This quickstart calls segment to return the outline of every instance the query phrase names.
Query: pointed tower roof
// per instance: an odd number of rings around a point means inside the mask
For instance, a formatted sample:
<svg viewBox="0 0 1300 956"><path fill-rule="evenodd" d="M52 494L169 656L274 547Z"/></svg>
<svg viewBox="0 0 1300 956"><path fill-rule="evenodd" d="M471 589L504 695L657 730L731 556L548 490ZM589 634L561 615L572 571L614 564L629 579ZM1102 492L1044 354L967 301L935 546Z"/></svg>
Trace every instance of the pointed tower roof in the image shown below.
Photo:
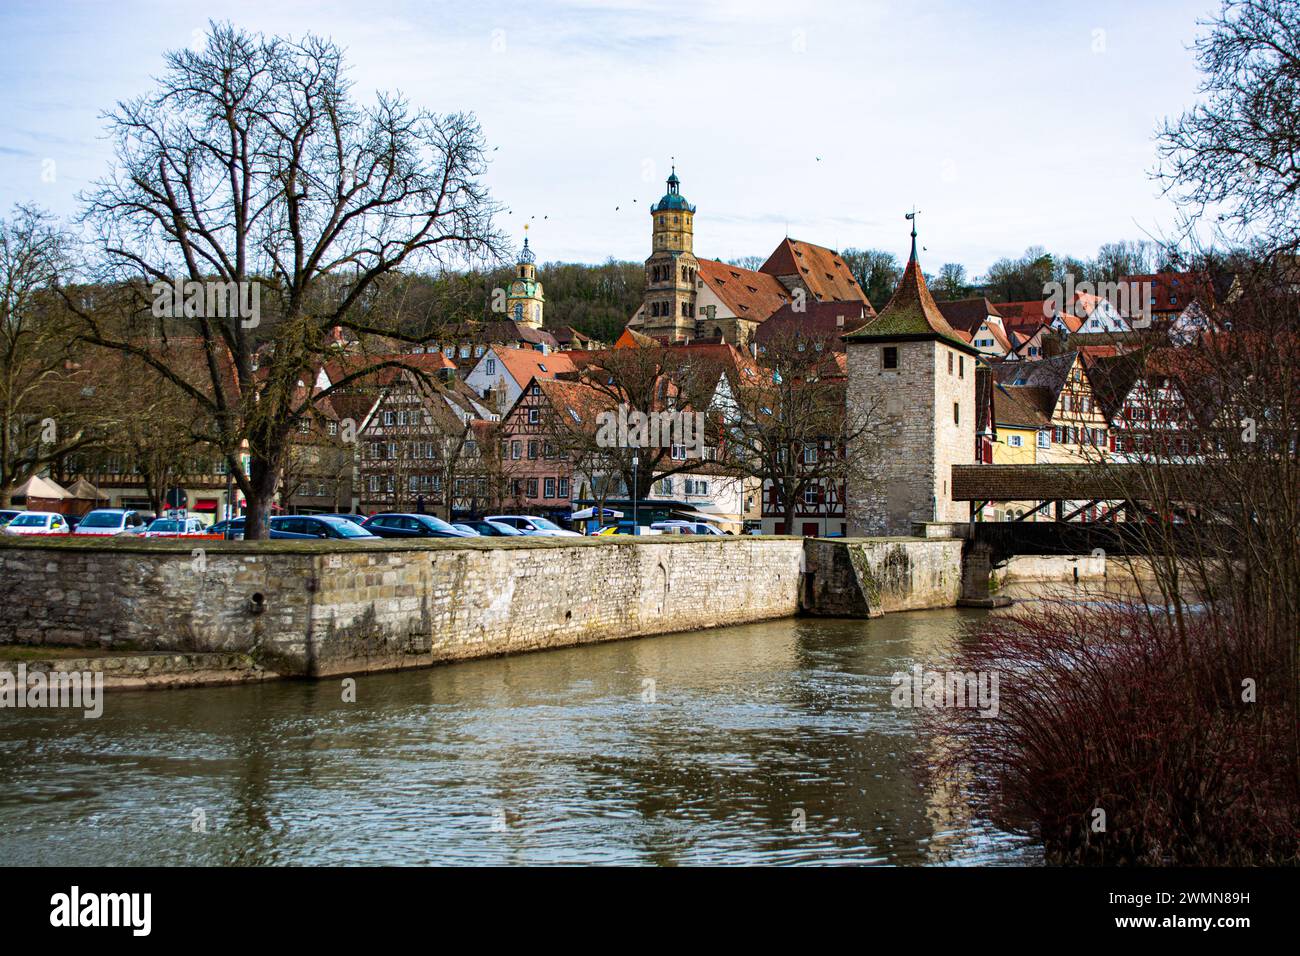
<svg viewBox="0 0 1300 956"><path fill-rule="evenodd" d="M846 342L895 341L938 339L958 350L977 356L979 351L961 338L944 317L929 291L916 255L915 238L913 234L913 248L903 276L891 299L875 319L856 331L842 336Z"/></svg>

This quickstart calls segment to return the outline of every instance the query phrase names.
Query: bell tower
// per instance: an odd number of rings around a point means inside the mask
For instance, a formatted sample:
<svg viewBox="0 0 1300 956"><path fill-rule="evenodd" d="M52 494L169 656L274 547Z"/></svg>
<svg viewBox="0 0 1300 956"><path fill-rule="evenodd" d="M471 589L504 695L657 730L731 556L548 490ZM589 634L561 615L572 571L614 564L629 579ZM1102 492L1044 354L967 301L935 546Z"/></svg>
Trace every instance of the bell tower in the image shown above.
<svg viewBox="0 0 1300 956"><path fill-rule="evenodd" d="M667 180L667 192L650 209L652 220L652 253L646 261L646 291L642 327L645 334L677 342L693 338L695 333L696 281L698 262L693 254L693 217L696 210L681 194L679 181L674 166Z"/></svg>
<svg viewBox="0 0 1300 956"><path fill-rule="evenodd" d="M544 293L542 283L536 279L535 255L530 248L526 231L529 226L525 225L525 239L509 289L506 302L508 318L522 325L536 329L541 327L543 323Z"/></svg>

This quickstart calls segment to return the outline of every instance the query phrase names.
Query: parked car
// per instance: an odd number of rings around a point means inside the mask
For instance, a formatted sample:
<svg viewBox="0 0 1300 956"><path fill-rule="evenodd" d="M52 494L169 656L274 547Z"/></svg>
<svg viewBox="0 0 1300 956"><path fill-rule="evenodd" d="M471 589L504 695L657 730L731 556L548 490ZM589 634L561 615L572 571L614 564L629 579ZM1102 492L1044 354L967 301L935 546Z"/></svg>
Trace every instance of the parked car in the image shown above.
<svg viewBox="0 0 1300 956"><path fill-rule="evenodd" d="M327 538L354 539L374 539L374 535L366 531L354 522L333 515L302 515L298 516L272 516L268 521L269 538L273 540L297 540ZM225 537L229 529L231 540L244 540L245 517L240 517L215 523L206 533Z"/></svg>
<svg viewBox="0 0 1300 956"><path fill-rule="evenodd" d="M422 514L384 513L369 517L362 527L376 536L387 538L472 537L475 533L458 530L449 523L432 515Z"/></svg>
<svg viewBox="0 0 1300 956"><path fill-rule="evenodd" d="M378 537L363 526L340 517L320 515L280 515L269 518L269 526L272 538L331 539L373 539Z"/></svg>
<svg viewBox="0 0 1300 956"><path fill-rule="evenodd" d="M453 523L452 527L457 530L464 532L468 535L473 536L480 536L477 530L465 523Z"/></svg>
<svg viewBox="0 0 1300 956"><path fill-rule="evenodd" d="M601 536L614 535L633 535L633 525L631 521L625 521L606 527L596 534ZM662 535L664 532L651 526L643 526L640 527L640 536L655 535Z"/></svg>
<svg viewBox="0 0 1300 956"><path fill-rule="evenodd" d="M242 539L243 535L243 525L244 519L241 517L230 519L219 521L213 524L209 530L209 534L222 535L224 538L229 530L231 539Z"/></svg>
<svg viewBox="0 0 1300 956"><path fill-rule="evenodd" d="M653 523L650 527L667 533L674 533L725 536L725 533L710 523L701 521L670 520L662 522Z"/></svg>
<svg viewBox="0 0 1300 956"><path fill-rule="evenodd" d="M466 526L471 528L482 536L524 536L523 532L512 526L501 522L484 519L484 520L465 522Z"/></svg>
<svg viewBox="0 0 1300 956"><path fill-rule="evenodd" d="M359 514L347 513L327 513L325 514L312 515L315 517L338 518L350 521L358 525L362 525L367 520L367 516Z"/></svg>
<svg viewBox="0 0 1300 956"><path fill-rule="evenodd" d="M509 525L527 535L544 536L568 536L581 537L579 533L562 529L557 525L545 518L533 516L513 515L489 515L486 520Z"/></svg>
<svg viewBox="0 0 1300 956"><path fill-rule="evenodd" d="M75 533L79 535L91 535L104 536L115 535L127 532L136 533L144 530L146 522L139 512L127 509L96 509L87 513L77 525Z"/></svg>
<svg viewBox="0 0 1300 956"><path fill-rule="evenodd" d="M14 518L23 513L23 512L15 510L0 510L0 528L2 528L10 522Z"/></svg>
<svg viewBox="0 0 1300 956"><path fill-rule="evenodd" d="M5 533L17 535L58 534L69 534L69 527L65 516L51 512L38 512L28 511L20 513L8 522L4 529Z"/></svg>
<svg viewBox="0 0 1300 956"><path fill-rule="evenodd" d="M142 537L175 537L208 533L205 524L198 518L192 517L184 518L158 518L149 524L142 533Z"/></svg>

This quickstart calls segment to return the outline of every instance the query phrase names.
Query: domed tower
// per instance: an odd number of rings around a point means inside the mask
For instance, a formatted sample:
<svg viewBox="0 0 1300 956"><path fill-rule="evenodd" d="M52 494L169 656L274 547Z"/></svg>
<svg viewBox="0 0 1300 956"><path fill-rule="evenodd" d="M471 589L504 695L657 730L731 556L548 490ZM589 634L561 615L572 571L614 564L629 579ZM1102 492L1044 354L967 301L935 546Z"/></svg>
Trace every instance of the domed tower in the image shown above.
<svg viewBox="0 0 1300 956"><path fill-rule="evenodd" d="M533 328L540 328L543 323L544 293L542 283L536 279L535 255L529 247L527 234L517 264L516 273L511 282L506 300L508 317L518 323Z"/></svg>
<svg viewBox="0 0 1300 956"><path fill-rule="evenodd" d="M678 341L694 337L695 325L697 261L693 254L693 217L696 210L680 193L680 183L674 168L667 180L667 190L663 197L651 207L652 225L652 254L646 261L646 293L642 327L646 334Z"/></svg>

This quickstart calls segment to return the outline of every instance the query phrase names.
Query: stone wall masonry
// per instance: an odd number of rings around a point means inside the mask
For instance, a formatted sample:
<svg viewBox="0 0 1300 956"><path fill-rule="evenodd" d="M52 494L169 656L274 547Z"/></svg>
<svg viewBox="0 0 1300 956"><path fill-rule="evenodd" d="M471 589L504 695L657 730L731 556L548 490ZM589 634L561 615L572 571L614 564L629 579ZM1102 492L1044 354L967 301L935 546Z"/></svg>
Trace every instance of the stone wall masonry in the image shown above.
<svg viewBox="0 0 1300 956"><path fill-rule="evenodd" d="M830 616L874 616L897 611L954 606L961 593L963 541L956 539L899 538L812 540L807 542L807 597L804 608L809 613Z"/></svg>
<svg viewBox="0 0 1300 956"><path fill-rule="evenodd" d="M433 540L425 542L207 542L195 549L186 542L113 539L0 539L0 576L7 588L0 610L0 643L98 648L119 655L162 652L241 655L269 675L314 676L425 666L442 662L751 622L795 615L807 604L814 613L865 616L893 610L953 605L960 573L960 542L913 539L815 541L789 537L661 537L654 538Z"/></svg>

